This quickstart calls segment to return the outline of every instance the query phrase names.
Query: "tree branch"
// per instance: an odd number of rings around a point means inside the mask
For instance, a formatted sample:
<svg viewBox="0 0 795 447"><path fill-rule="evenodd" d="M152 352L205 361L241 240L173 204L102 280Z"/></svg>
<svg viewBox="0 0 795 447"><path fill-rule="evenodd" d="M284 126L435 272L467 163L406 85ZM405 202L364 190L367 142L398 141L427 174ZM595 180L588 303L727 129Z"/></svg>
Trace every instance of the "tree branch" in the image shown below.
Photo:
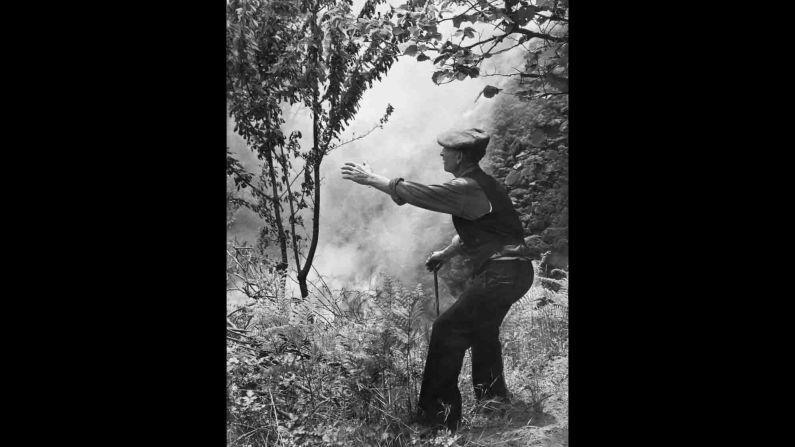
<svg viewBox="0 0 795 447"><path fill-rule="evenodd" d="M551 21L558 21L566 23L569 23L569 20L565 18L555 15L546 16L539 13L534 14L539 16L546 17L546 18Z"/></svg>
<svg viewBox="0 0 795 447"><path fill-rule="evenodd" d="M569 93L570 92L567 91L563 92L555 92L545 93L538 96L541 96L547 97L552 96L565 95Z"/></svg>
<svg viewBox="0 0 795 447"><path fill-rule="evenodd" d="M517 33L536 38L558 42L567 42L567 39L546 34L537 33L521 28L514 26L501 35L493 36L489 38L475 43L471 45L459 47L463 49L470 49L476 46L484 44L497 39L498 43L512 34Z"/></svg>
<svg viewBox="0 0 795 447"><path fill-rule="evenodd" d="M293 179L287 186L287 190L283 193L281 194L279 198L280 200L283 198L287 191L291 190L291 187L297 179L304 171L306 166L304 166L296 175Z"/></svg>
<svg viewBox="0 0 795 447"><path fill-rule="evenodd" d="M300 262L298 254L298 245L295 232L295 226L296 212L294 208L294 199L291 193L291 186L288 184L285 192L287 194L290 211L290 217L289 221L291 229L291 238L293 247L294 257L296 265L296 272L300 272ZM282 166L285 178L287 178L288 173L286 165L282 162ZM281 151L282 159L285 159L284 150L282 146Z"/></svg>
<svg viewBox="0 0 795 447"><path fill-rule="evenodd" d="M519 46L522 46L522 43L518 43L510 47L499 50L497 52L491 53L491 56L497 55L511 50Z"/></svg>
<svg viewBox="0 0 795 447"><path fill-rule="evenodd" d="M517 28L512 31L515 33L519 33L530 37L531 38L539 38L545 40L557 42L568 42L567 38L553 36L549 34L544 34L538 33L522 28Z"/></svg>
<svg viewBox="0 0 795 447"><path fill-rule="evenodd" d="M333 146L326 150L326 155L327 154L334 150L339 148L344 145L352 142L358 140L363 139L378 128L383 129L383 124L377 124L372 128L364 134L341 143Z"/></svg>
<svg viewBox="0 0 795 447"><path fill-rule="evenodd" d="M470 3L471 7L459 14L455 14L449 18L445 19L441 19L437 21L437 23L441 23L441 22L449 20L453 20L464 15L475 7L477 5L473 5ZM481 12L479 9L477 12ZM441 11L440 14L441 16Z"/></svg>
<svg viewBox="0 0 795 447"><path fill-rule="evenodd" d="M258 194L263 197L272 201L275 201L273 197L269 195L259 188L255 186L243 176L236 172L235 174L240 178L240 180L253 190Z"/></svg>

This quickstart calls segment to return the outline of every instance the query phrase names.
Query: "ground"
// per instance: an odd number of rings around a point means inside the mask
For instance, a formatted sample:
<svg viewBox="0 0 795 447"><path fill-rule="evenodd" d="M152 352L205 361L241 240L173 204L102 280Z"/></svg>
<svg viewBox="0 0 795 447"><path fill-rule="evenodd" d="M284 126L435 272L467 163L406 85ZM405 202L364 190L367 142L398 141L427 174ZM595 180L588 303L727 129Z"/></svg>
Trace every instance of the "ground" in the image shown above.
<svg viewBox="0 0 795 447"><path fill-rule="evenodd" d="M488 417L475 413L473 404L465 405L469 410L463 419L464 425L455 435L439 437L416 445L473 446L504 447L561 447L568 446L568 357L558 357L544 368L537 395L547 396L540 405L531 405L536 399L528 387L516 390L522 384L514 383L512 387L514 390L511 404L505 406L501 415Z"/></svg>

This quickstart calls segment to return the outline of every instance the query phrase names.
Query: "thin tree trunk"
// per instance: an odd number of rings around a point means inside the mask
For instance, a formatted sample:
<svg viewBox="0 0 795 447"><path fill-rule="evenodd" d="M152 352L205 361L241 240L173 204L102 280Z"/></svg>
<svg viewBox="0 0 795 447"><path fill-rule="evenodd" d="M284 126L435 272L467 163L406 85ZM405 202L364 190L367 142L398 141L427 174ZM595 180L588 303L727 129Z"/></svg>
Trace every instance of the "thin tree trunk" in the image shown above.
<svg viewBox="0 0 795 447"><path fill-rule="evenodd" d="M306 298L308 294L307 278L311 267L317 246L319 237L320 203L320 176L319 174L322 157L318 143L318 119L317 114L313 111L313 134L314 142L312 162L314 185L314 201L313 214L312 237L310 246L303 268L298 275L299 285L301 291L302 297Z"/></svg>
<svg viewBox="0 0 795 447"><path fill-rule="evenodd" d="M286 287L288 259L287 242L280 211L280 202L278 198L277 184L273 159L272 149L269 145L266 149L265 153L268 169L273 191L273 203L274 215L276 223L281 254L281 262L277 267L277 271L279 275L279 282L277 290L277 302L281 302L286 293Z"/></svg>
<svg viewBox="0 0 795 447"><path fill-rule="evenodd" d="M298 274L299 287L303 298L308 296L307 278L314 258L319 236L320 204L320 177L319 173L322 156L319 138L319 115L322 109L319 100L319 89L316 83L313 88L313 105L312 109L313 121L313 145L311 161L313 170L314 188L313 225L312 237L309 250L303 267ZM319 29L317 25L315 13L313 14L312 21L312 29L315 39L319 40ZM318 54L319 42L318 47L313 50L313 62L317 67L318 61Z"/></svg>
<svg viewBox="0 0 795 447"><path fill-rule="evenodd" d="M289 174L283 145L280 149L281 158L280 161L282 168L290 212L289 220L291 231L291 239L296 266L296 273L300 272L300 261L298 249L298 243L296 235L295 226L296 213L294 204L294 200L289 182ZM297 308L300 303L297 298L295 300L291 299L290 301L289 324L298 324L298 319ZM285 261L285 272L287 265ZM302 292L303 299L305 297Z"/></svg>
<svg viewBox="0 0 795 447"><path fill-rule="evenodd" d="M284 163L286 158L283 147L281 149L282 162L282 166L285 178L285 182L287 190L286 192L290 209L290 217L291 239L293 248L293 252L296 266L296 274L301 270L295 226L296 213L294 203L294 199L292 195L291 187L288 181L289 179L289 173L287 167Z"/></svg>

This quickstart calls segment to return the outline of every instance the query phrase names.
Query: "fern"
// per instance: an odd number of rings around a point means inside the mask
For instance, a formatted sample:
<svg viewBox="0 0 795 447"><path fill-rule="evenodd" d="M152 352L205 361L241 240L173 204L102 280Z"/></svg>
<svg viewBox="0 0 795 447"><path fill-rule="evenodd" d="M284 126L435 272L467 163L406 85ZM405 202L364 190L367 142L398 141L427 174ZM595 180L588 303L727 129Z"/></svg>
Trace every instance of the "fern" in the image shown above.
<svg viewBox="0 0 795 447"><path fill-rule="evenodd" d="M375 291L338 290L331 294L315 295L293 307L298 322L288 322L288 314L278 311L285 300L261 299L230 309L230 320L247 330L241 339L251 343L228 343L228 426L231 440L256 430L264 436L254 445L273 445L278 434L285 445L331 445L325 439L347 439L349 443L371 438L367 426L389 436L377 445L407 445L397 440L410 438L405 425L415 410L431 322L424 309L431 299L421 285L408 288L392 277L383 275ZM548 365L567 353L568 305L568 275L559 276L557 291L547 287L538 279L523 298L514 305L505 319L501 333L506 377L510 389L539 409L549 394ZM470 393L463 392L466 421L473 421L476 405ZM471 388L469 373L462 373L461 391ZM470 358L467 354L463 371L468 371Z"/></svg>

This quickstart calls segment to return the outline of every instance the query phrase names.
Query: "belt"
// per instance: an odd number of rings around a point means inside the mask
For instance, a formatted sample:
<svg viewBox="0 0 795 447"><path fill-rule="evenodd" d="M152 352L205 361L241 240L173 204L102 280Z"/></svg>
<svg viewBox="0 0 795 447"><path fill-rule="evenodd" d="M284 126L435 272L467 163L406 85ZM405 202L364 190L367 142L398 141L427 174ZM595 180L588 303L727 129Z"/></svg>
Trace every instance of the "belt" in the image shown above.
<svg viewBox="0 0 795 447"><path fill-rule="evenodd" d="M519 256L500 256L496 257L490 258L485 262L487 263L493 261L507 261L514 260L531 261L531 258Z"/></svg>
<svg viewBox="0 0 795 447"><path fill-rule="evenodd" d="M488 265L492 262L517 261L530 262L533 260L529 257L513 256L498 256L487 259L476 271L473 271L472 276L473 278L485 270Z"/></svg>

